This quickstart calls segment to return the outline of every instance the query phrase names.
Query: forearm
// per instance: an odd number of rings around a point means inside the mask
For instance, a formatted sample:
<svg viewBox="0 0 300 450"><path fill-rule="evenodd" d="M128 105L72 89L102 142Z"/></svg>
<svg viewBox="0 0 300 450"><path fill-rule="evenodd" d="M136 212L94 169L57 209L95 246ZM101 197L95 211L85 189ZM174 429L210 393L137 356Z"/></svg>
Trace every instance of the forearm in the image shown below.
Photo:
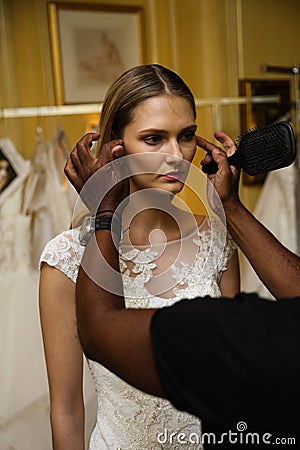
<svg viewBox="0 0 300 450"><path fill-rule="evenodd" d="M109 230L97 230L96 235L97 246L94 240L91 240L86 249L78 276L76 294L76 305L79 336L85 353L89 358L97 361L131 384L152 394L164 396L155 369L150 336L150 324L154 310L145 310L125 309L121 276L119 269L118 251L116 249ZM105 284L109 276L112 282L113 289L109 290ZM109 275L105 269L106 261L111 268Z"/></svg>
<svg viewBox="0 0 300 450"><path fill-rule="evenodd" d="M300 296L300 258L287 249L275 238L273 234L262 225L240 202L236 201L224 206L227 221L227 225L232 235L243 252L246 256L261 280L276 298Z"/></svg>
<svg viewBox="0 0 300 450"><path fill-rule="evenodd" d="M78 413L71 411L69 413L65 412L58 414L51 410L51 420L52 438L53 450L84 450L85 446L84 441L84 415L83 410Z"/></svg>
<svg viewBox="0 0 300 450"><path fill-rule="evenodd" d="M78 342L77 336L75 306L75 288L74 283L60 270L43 262L40 275L39 290L39 308L49 388L50 398L50 412L53 446L53 450L84 450L84 405L82 393L83 359L82 350Z"/></svg>

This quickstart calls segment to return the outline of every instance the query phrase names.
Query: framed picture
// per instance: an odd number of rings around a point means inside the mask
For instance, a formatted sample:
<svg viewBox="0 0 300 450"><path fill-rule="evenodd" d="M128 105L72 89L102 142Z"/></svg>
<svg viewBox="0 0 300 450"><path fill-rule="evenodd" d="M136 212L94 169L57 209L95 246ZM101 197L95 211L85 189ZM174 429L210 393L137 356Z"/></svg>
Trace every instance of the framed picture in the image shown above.
<svg viewBox="0 0 300 450"><path fill-rule="evenodd" d="M48 6L55 90L57 104L97 103L102 101L108 88L115 79L126 70L144 62L143 13L142 7L115 5L108 5L50 2Z"/></svg>

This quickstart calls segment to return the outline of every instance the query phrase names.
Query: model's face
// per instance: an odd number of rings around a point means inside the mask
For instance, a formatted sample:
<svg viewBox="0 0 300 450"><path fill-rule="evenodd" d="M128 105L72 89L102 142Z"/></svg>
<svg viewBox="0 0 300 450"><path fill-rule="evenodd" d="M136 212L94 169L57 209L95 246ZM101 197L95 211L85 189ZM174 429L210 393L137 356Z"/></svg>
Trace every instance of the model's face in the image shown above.
<svg viewBox="0 0 300 450"><path fill-rule="evenodd" d="M147 172L147 167L151 166L151 171L156 173L146 173L142 175L136 175L131 177L131 192L146 188L154 188L166 190L174 194L178 192L182 189L187 172L187 168L194 157L196 146L196 142L195 133L197 128L192 108L186 100L177 96L165 95L151 98L140 104L135 111L133 119L124 129L123 137L126 155L130 155L151 153L151 156L140 157L145 163L145 169L141 172ZM154 171L151 161L157 160L158 167ZM153 157L153 153L158 155L157 158Z"/></svg>

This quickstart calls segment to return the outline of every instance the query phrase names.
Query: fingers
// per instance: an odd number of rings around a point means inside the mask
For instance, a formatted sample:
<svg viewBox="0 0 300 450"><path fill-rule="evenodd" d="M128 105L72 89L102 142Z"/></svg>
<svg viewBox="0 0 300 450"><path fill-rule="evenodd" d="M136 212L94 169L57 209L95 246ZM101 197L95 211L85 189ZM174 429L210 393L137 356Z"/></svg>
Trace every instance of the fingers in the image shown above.
<svg viewBox="0 0 300 450"><path fill-rule="evenodd" d="M226 150L226 154L222 149L216 145L199 136L196 136L196 142L198 146L205 150L207 154L203 160L201 161L201 165L205 165L210 163L214 159L218 163L224 161L215 159L215 155L222 154L228 157L234 154L236 150L236 144L228 135L221 131L216 131L214 134L215 138L223 145Z"/></svg>
<svg viewBox="0 0 300 450"><path fill-rule="evenodd" d="M100 138L100 134L98 133L87 133L79 140L70 155L71 159L77 162L77 158L83 164L87 164L85 163L89 162L94 159L94 157L91 152L90 150L94 141L96 141Z"/></svg>
<svg viewBox="0 0 300 450"><path fill-rule="evenodd" d="M124 156L125 152L125 151L122 140L118 139L119 140L114 140L107 142L109 143L104 144L99 155L99 159L105 163L112 161L117 158Z"/></svg>
<svg viewBox="0 0 300 450"><path fill-rule="evenodd" d="M73 185L77 191L79 193L82 188L84 183L83 182L82 177L78 173L71 159L72 158L68 158L64 168L64 172L67 177L69 180Z"/></svg>
<svg viewBox="0 0 300 450"><path fill-rule="evenodd" d="M71 152L69 157L65 165L64 171L69 180L74 186L78 192L80 191L83 186L86 179L86 172L91 165L93 164L94 158L90 150L91 145L92 147L92 142L99 139L100 135L99 133L87 133L79 140Z"/></svg>
<svg viewBox="0 0 300 450"><path fill-rule="evenodd" d="M70 158L69 157L66 163L64 168L64 172L69 179L72 178L77 177L77 174L73 164Z"/></svg>
<svg viewBox="0 0 300 450"><path fill-rule="evenodd" d="M100 133L87 133L78 141L73 149L65 166L65 173L78 192L81 189L88 179L99 169L108 163L119 157L124 155L125 150L124 149L122 140L114 140L107 143L103 146L97 159L90 150L93 141L97 141L100 137Z"/></svg>
<svg viewBox="0 0 300 450"><path fill-rule="evenodd" d="M207 153L204 158L200 161L200 163L202 166L207 164L211 163L211 162L213 159L210 153Z"/></svg>
<svg viewBox="0 0 300 450"><path fill-rule="evenodd" d="M214 134L215 138L223 145L229 157L230 156L236 151L236 145L234 141L227 135L224 132L220 131L216 131ZM196 136L196 144L203 149L208 152L211 152L214 148L218 147L216 145L199 136Z"/></svg>
<svg viewBox="0 0 300 450"><path fill-rule="evenodd" d="M216 145L199 136L196 136L196 144L207 152L207 154L203 160L201 162L202 166L209 163L213 160L217 161L218 166L223 160L225 161L226 159L228 166L227 156L226 152ZM223 132L222 134L226 136Z"/></svg>
<svg viewBox="0 0 300 450"><path fill-rule="evenodd" d="M196 142L197 146L201 147L201 148L209 153L211 153L214 148L216 148L218 147L214 144L199 136L196 136Z"/></svg>
<svg viewBox="0 0 300 450"><path fill-rule="evenodd" d="M240 174L240 170L239 168L234 166L230 166L231 172L233 176L237 183L238 181L239 183Z"/></svg>
<svg viewBox="0 0 300 450"><path fill-rule="evenodd" d="M220 169L220 165L224 166L225 163L228 168L229 166L229 164L226 152L219 148L220 147L215 147L212 151L212 157L216 162L218 164L218 168Z"/></svg>
<svg viewBox="0 0 300 450"><path fill-rule="evenodd" d="M82 165L84 165L94 159L93 155L91 153L90 149L94 140L98 140L100 136L99 133L87 133L77 142L75 146L71 152L69 157L75 169L78 169Z"/></svg>
<svg viewBox="0 0 300 450"><path fill-rule="evenodd" d="M214 134L215 138L223 145L227 152L227 156L230 156L234 154L236 150L236 145L234 141L227 135L224 132L220 131L216 131Z"/></svg>

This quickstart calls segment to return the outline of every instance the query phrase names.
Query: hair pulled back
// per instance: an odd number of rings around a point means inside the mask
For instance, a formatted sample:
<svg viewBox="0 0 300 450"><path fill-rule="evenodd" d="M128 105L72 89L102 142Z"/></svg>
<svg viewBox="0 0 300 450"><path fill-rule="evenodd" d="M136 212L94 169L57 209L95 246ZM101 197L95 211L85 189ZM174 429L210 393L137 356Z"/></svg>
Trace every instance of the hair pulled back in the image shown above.
<svg viewBox="0 0 300 450"><path fill-rule="evenodd" d="M181 77L174 72L158 64L152 64L150 65L141 65L133 67L122 74L111 86L107 92L104 101L99 123L99 128L100 138L97 143L96 152L97 155L104 144L113 139L121 138L124 128L130 123L133 118L135 110L143 101L156 96L167 95L172 95L179 96L186 99L191 106L194 115L196 118L196 111L194 98L192 93Z"/></svg>

